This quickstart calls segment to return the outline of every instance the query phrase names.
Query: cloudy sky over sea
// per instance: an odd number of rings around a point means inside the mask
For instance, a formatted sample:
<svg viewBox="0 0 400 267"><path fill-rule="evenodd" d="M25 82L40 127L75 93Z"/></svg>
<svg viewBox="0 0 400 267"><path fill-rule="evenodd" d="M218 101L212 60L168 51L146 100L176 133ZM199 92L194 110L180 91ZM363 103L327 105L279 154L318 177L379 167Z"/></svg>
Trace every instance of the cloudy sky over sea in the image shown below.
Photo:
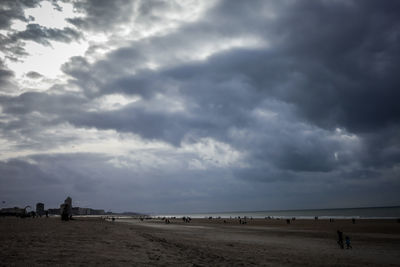
<svg viewBox="0 0 400 267"><path fill-rule="evenodd" d="M165 0L81 0L0 0L0 194L3 207L45 202L46 207L57 207L69 194L75 206L109 209L114 211L185 212L349 207L400 205L400 1L350 0L281 1Z"/></svg>

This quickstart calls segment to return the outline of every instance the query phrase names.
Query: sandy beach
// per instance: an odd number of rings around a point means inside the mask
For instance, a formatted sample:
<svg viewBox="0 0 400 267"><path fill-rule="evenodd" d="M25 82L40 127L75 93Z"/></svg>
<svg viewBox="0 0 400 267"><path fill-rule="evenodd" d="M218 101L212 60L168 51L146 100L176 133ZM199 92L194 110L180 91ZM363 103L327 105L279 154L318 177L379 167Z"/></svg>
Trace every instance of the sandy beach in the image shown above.
<svg viewBox="0 0 400 267"><path fill-rule="evenodd" d="M258 219L250 220L244 225L235 220L211 219L194 219L189 223L185 223L180 219L171 220L169 225L160 220L117 219L115 222L103 220L99 218L77 218L73 221L63 222L58 218L28 218L24 219L9 217L0 219L0 266L64 265L77 266L168 266L297 266L301 265L316 266L400 266L400 224L395 220L357 220L355 224L348 220L337 220L333 222L326 220L296 220L288 224L283 220L274 220ZM340 249L336 242L338 229L351 237L353 249Z"/></svg>

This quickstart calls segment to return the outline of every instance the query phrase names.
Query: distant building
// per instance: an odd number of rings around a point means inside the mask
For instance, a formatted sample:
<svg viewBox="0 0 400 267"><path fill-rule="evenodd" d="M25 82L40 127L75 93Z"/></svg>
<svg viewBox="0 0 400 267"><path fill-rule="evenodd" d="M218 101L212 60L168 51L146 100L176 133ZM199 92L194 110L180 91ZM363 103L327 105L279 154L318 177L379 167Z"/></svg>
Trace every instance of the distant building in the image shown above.
<svg viewBox="0 0 400 267"><path fill-rule="evenodd" d="M44 205L43 203L37 203L36 206L36 211L37 215L41 216L45 214Z"/></svg>
<svg viewBox="0 0 400 267"><path fill-rule="evenodd" d="M90 215L90 209L88 208L75 207L73 208L72 209L72 214L75 215Z"/></svg>
<svg viewBox="0 0 400 267"><path fill-rule="evenodd" d="M26 213L26 209L18 208L19 207L16 207L12 208L4 208L0 210L0 215L5 216L24 216Z"/></svg>
<svg viewBox="0 0 400 267"><path fill-rule="evenodd" d="M56 208L51 208L53 209L48 209L48 213L51 215L60 215L61 214L61 210Z"/></svg>
<svg viewBox="0 0 400 267"><path fill-rule="evenodd" d="M91 215L105 215L105 211L102 209L90 209Z"/></svg>
<svg viewBox="0 0 400 267"><path fill-rule="evenodd" d="M72 214L75 215L104 215L105 213L105 211L101 209L93 209L89 208L73 207L72 210Z"/></svg>
<svg viewBox="0 0 400 267"><path fill-rule="evenodd" d="M61 204L59 209L48 209L48 213L52 215L62 215L63 213L68 215L68 217L72 216L73 215L104 215L106 214L104 210L100 209L96 209L77 207L73 207L72 205L72 201L71 197L67 197L64 202L65 203ZM44 211L44 207L43 205L43 209Z"/></svg>

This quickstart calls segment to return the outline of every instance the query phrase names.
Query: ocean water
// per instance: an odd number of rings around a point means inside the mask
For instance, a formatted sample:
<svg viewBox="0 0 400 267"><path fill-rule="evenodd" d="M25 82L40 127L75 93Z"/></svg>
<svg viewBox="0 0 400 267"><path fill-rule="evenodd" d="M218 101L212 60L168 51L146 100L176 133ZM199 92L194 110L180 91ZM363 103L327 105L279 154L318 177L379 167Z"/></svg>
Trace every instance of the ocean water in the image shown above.
<svg viewBox="0 0 400 267"><path fill-rule="evenodd" d="M369 219L400 218L400 206L394 206L390 207L375 207L353 208L331 209L285 210L258 211L240 212L227 212L195 213L169 214L156 214L151 216L156 217L179 217L188 216L192 218L206 218L210 217L217 218L219 217L224 218L234 218L238 217L259 218L273 217L274 218L290 218L295 217L299 219L313 219L317 216L318 218L325 219L334 218L338 219L343 218L360 218Z"/></svg>

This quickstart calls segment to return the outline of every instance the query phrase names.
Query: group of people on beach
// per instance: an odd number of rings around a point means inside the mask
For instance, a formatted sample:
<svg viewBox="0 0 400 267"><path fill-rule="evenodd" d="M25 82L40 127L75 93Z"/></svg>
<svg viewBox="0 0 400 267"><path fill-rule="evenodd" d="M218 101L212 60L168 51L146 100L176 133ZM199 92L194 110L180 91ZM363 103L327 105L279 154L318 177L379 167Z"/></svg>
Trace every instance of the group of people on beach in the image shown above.
<svg viewBox="0 0 400 267"><path fill-rule="evenodd" d="M191 222L191 218L189 217L183 217L182 220L186 223L190 223Z"/></svg>
<svg viewBox="0 0 400 267"><path fill-rule="evenodd" d="M338 241L337 242L340 248L343 249L344 249L343 234L343 232L339 230L337 230L338 237ZM348 249L352 249L350 237L349 236L345 236L345 240L346 248Z"/></svg>

